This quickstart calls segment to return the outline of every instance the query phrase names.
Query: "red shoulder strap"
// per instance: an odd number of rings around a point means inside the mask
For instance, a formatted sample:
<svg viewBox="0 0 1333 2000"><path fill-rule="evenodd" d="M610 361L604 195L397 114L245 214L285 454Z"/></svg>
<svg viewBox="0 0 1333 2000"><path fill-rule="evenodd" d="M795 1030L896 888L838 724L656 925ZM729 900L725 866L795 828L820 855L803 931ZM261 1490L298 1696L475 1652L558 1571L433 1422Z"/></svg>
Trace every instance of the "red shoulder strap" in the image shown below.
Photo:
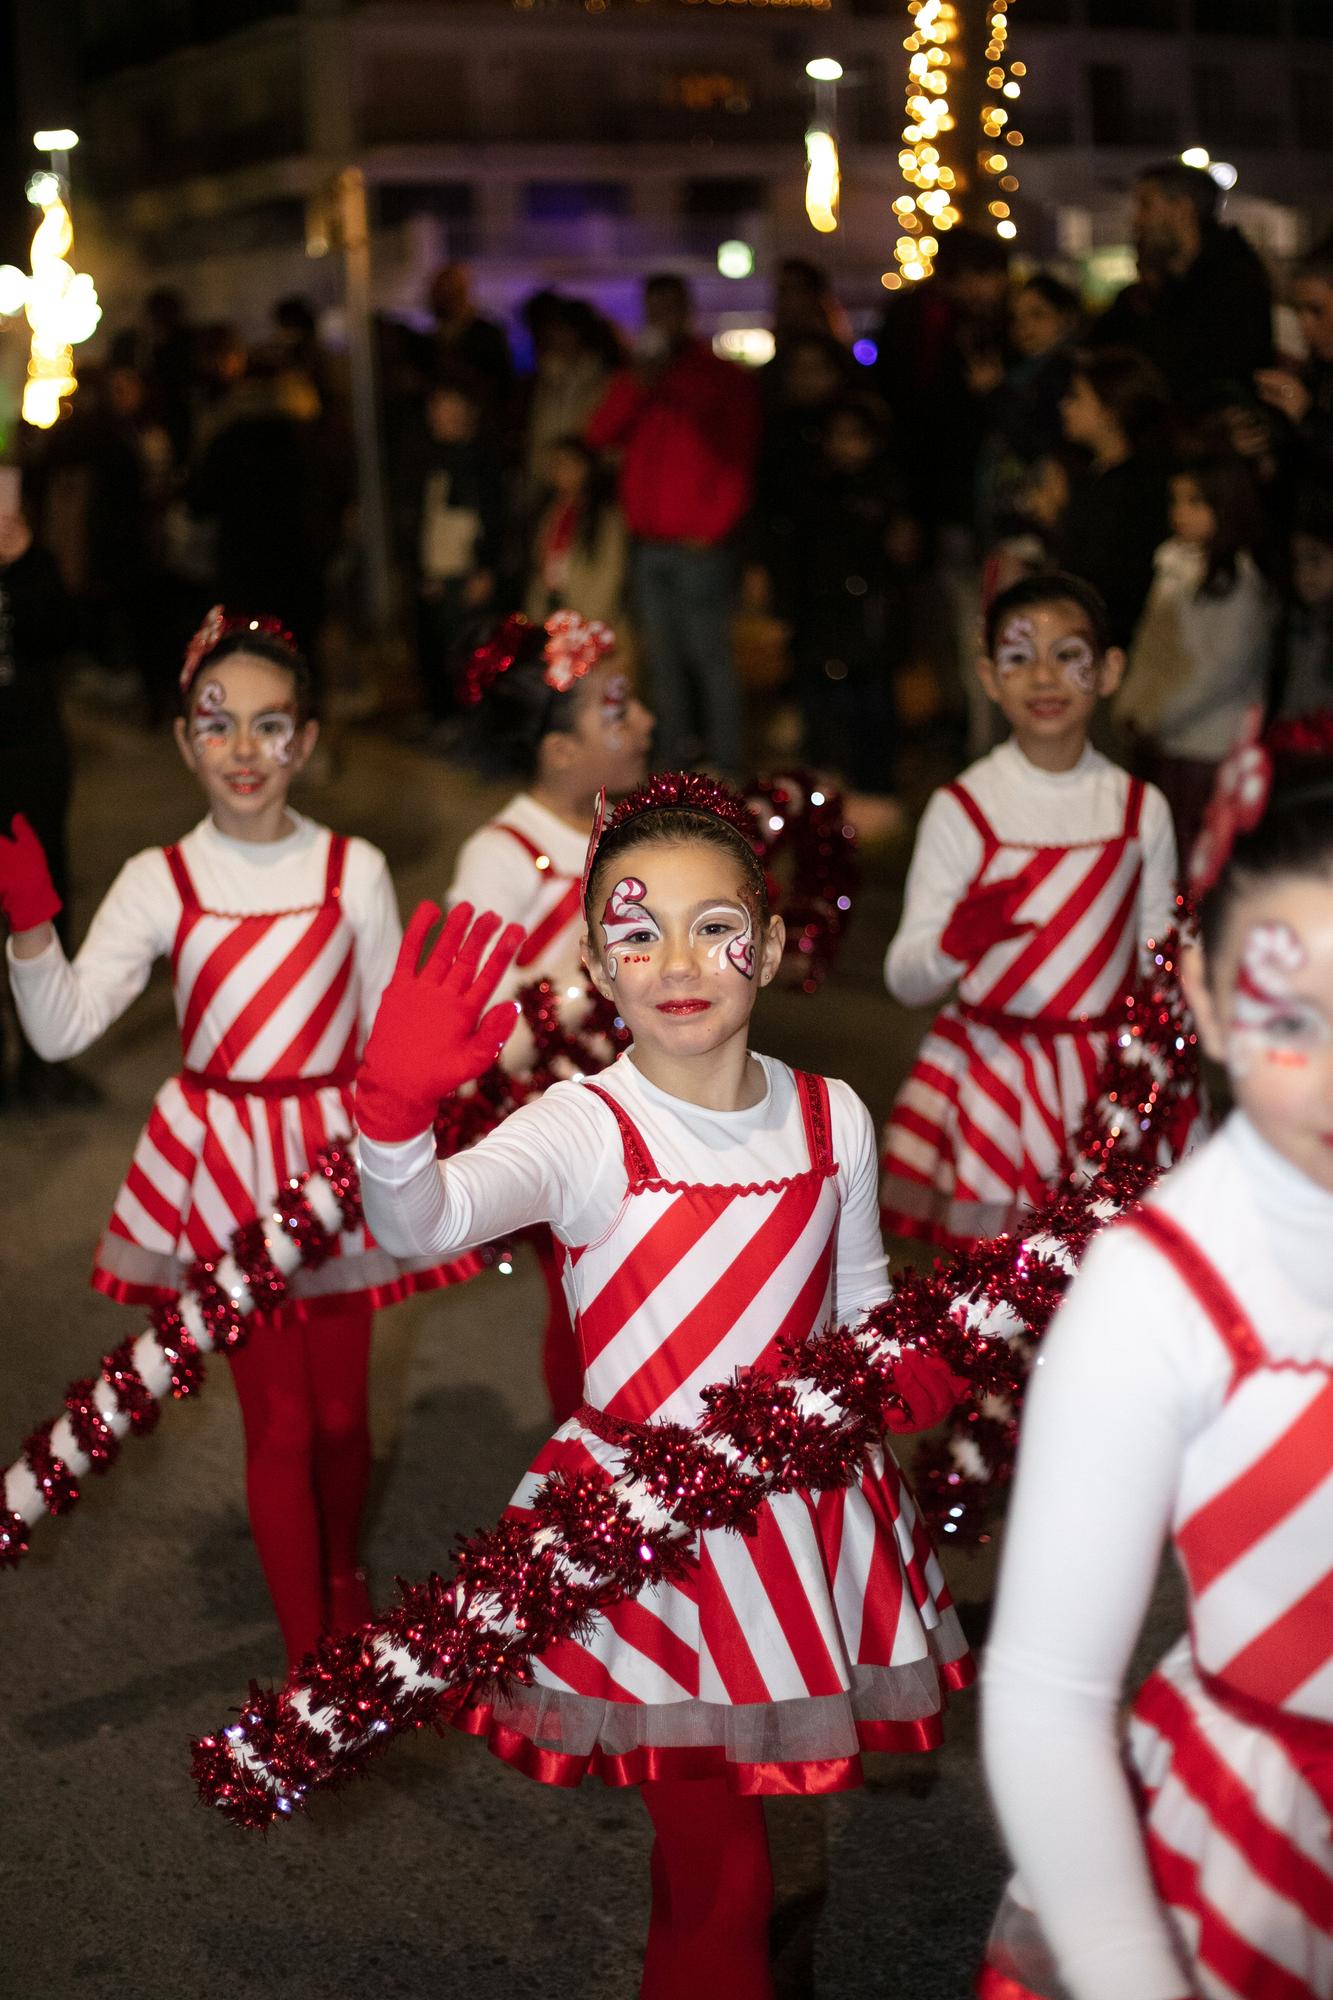
<svg viewBox="0 0 1333 2000"><path fill-rule="evenodd" d="M184 913L196 913L200 907L198 896L184 859L178 846L174 844L165 847L163 851L174 882L181 899Z"/></svg>
<svg viewBox="0 0 1333 2000"><path fill-rule="evenodd" d="M1137 778L1131 778L1127 796L1124 832L1126 837L1136 836L1139 830L1145 791L1144 781Z"/></svg>
<svg viewBox="0 0 1333 2000"><path fill-rule="evenodd" d="M591 1091L609 1107L620 1129L626 1169L631 1188L660 1177L646 1143L628 1114L610 1094L595 1084L589 1083L584 1086Z"/></svg>
<svg viewBox="0 0 1333 2000"><path fill-rule="evenodd" d="M580 883L571 880L562 896L546 915L527 935L518 951L515 962L517 966L524 969L536 962L552 941L574 921L581 911L582 895Z"/></svg>
<svg viewBox="0 0 1333 2000"><path fill-rule="evenodd" d="M1266 1357L1249 1315L1225 1280L1189 1234L1158 1207L1140 1206L1127 1217L1125 1225L1146 1236L1168 1261L1210 1319L1233 1360L1236 1381L1264 1363Z"/></svg>
<svg viewBox="0 0 1333 2000"><path fill-rule="evenodd" d="M324 903L336 902L340 899L348 844L347 837L341 834L331 833L327 860Z"/></svg>
<svg viewBox="0 0 1333 2000"><path fill-rule="evenodd" d="M831 1139L831 1118L827 1082L822 1076L797 1070L794 1075L812 1167L822 1174L830 1174L835 1168Z"/></svg>
<svg viewBox="0 0 1333 2000"><path fill-rule="evenodd" d="M544 850L519 829L508 823L496 821L492 825L491 830L505 834L518 843L533 861L535 865L545 858L549 864L549 857L545 856Z"/></svg>
<svg viewBox="0 0 1333 2000"><path fill-rule="evenodd" d="M960 781L956 781L945 788L958 801L981 838L985 847L987 858L998 848L1001 843L975 799Z"/></svg>

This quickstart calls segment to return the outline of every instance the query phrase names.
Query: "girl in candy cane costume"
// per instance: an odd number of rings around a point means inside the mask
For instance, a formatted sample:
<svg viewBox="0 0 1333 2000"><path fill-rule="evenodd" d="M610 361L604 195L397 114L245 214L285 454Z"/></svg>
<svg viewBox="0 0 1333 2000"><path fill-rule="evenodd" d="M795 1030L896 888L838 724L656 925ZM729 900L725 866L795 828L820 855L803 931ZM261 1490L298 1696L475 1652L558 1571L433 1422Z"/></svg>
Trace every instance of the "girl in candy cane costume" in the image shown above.
<svg viewBox="0 0 1333 2000"><path fill-rule="evenodd" d="M978 1992L990 2000L1323 2000L1333 1997L1333 716L1316 730L1321 762L1287 767L1262 818L1252 743L1225 771L1199 850L1202 947L1185 960L1185 982L1206 1048L1229 1069L1237 1109L1212 1141L1162 1182L1139 1212L1093 1245L1050 1335L1028 1403L986 1675L984 1754L1003 1829L1020 1871L996 1925ZM1190 1628L1139 1692L1129 1715L1126 1773L1115 1730L1121 1683L1168 1535L1186 1578Z"/></svg>
<svg viewBox="0 0 1333 2000"><path fill-rule="evenodd" d="M440 983L454 961L474 963L499 923L456 908L434 964L415 965L433 910L417 912L357 1080L364 1192L376 1232L403 1255L446 1256L537 1219L553 1229L583 1359L585 1400L541 1454L511 1503L521 1513L538 1481L557 1468L573 1476L613 1465L623 1426L699 1419L701 1388L882 1301L888 1285L877 1223L875 1141L867 1112L847 1088L748 1053L749 1014L782 954L782 922L769 914L753 815L708 779L658 777L595 830L584 879L585 955L595 986L614 1001L633 1033L633 1049L591 1083L559 1083L457 1159L436 1162L430 1123L437 1098L472 1076L508 1023L455 999L461 982ZM705 1530L696 1573L613 1608L539 1658L532 1683L464 1705L456 1721L540 1781L570 1786L588 1774L641 1787L654 1825L653 1908L642 1992L652 2000L767 2000L770 1880L761 1796L831 1791L858 1783L863 1749L925 1750L938 1741L945 1691L968 1680L971 1667L940 1570L904 1479L887 1447L857 1484L835 1493L790 1492L766 1503L752 1538ZM910 1428L930 1424L952 1404L960 1385L937 1364L918 1358L906 1378Z"/></svg>
<svg viewBox="0 0 1333 2000"><path fill-rule="evenodd" d="M501 991L507 994L541 979L550 979L565 1016L577 1022L586 1004L586 981L579 948L583 928L580 877L597 795L626 793L645 777L654 718L637 698L609 627L565 611L536 626L520 615L508 618L467 663L460 698L472 717L463 752L481 773L521 779L523 788L463 844L446 900L500 913L527 933ZM548 1289L548 1315L543 1344L543 1370L554 1414L563 1420L581 1399L581 1370L550 1231L530 1233ZM522 1073L532 1065L532 1037L520 1023L503 1052L504 1067Z"/></svg>
<svg viewBox="0 0 1333 2000"><path fill-rule="evenodd" d="M0 846L0 893L10 925L9 965L16 1006L30 1041L50 1061L78 1053L96 1039L141 993L157 956L170 958L183 1065L160 1089L95 1257L93 1286L124 1304L173 1301L192 1262L219 1258L239 1227L268 1212L281 1185L309 1170L323 1146L351 1134L354 1066L401 939L396 905L383 856L364 842L333 833L289 809L286 792L316 742L305 663L273 620L229 620L216 608L186 654L177 742L209 801L210 814L178 843L137 854L121 871L71 965L48 920L58 908L36 840L21 822ZM477 1268L473 1260L445 1271L435 1259L399 1261L360 1227L342 1232L328 1261L294 1276L290 1306L257 1320L248 1346L229 1356L244 1417L250 1520L290 1657L298 1660L326 1631L360 1623L370 1609L356 1548L370 1465L366 1394L373 1307Z"/></svg>

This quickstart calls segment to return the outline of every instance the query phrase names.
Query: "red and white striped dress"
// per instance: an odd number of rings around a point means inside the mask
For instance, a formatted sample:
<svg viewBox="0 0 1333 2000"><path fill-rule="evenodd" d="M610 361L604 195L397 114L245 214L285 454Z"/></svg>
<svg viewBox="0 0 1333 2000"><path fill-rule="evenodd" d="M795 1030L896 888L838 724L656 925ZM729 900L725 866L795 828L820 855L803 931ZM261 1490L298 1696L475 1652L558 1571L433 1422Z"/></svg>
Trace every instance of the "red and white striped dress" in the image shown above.
<svg viewBox="0 0 1333 2000"><path fill-rule="evenodd" d="M282 1183L307 1171L323 1146L351 1140L352 1092L360 1035L361 998L356 937L341 904L348 845L346 837L328 832L323 898L310 906L240 915L202 905L181 846L163 849L180 906L170 958L183 1068L160 1088L97 1252L92 1284L121 1303L151 1303L174 1298L192 1261L219 1256L237 1227L268 1211ZM290 1286L296 1299L362 1294L377 1306L473 1273L480 1263L470 1258L446 1269L427 1260L405 1265L377 1246L363 1226L340 1236L335 1254L317 1270L300 1269Z"/></svg>
<svg viewBox="0 0 1333 2000"><path fill-rule="evenodd" d="M1227 1354L1231 1379L1220 1408L1182 1466L1171 1534L1189 1591L1190 1629L1144 1685L1131 1707L1127 1749L1141 1804L1144 1841L1153 1880L1201 2000L1333 2000L1333 1363L1271 1357L1237 1295L1185 1227L1159 1205L1139 1210L1129 1224L1161 1254L1200 1308ZM1010 1896L1002 1910L977 1992L985 2000L1067 2000L1033 1919Z"/></svg>
<svg viewBox="0 0 1333 2000"><path fill-rule="evenodd" d="M817 1793L857 1784L861 1750L928 1749L938 1741L945 1690L971 1680L971 1664L929 1536L892 1454L886 1448L858 1484L844 1491L778 1496L765 1505L756 1535L704 1531L697 1568L684 1584L660 1585L600 1616L586 1638L554 1645L537 1661L534 1684L459 1712L458 1727L486 1736L495 1752L545 1782L570 1786L590 1772L612 1783L724 1774L739 1791ZM743 1366L775 1362L779 1340L800 1340L828 1322L832 1308L840 1198L825 1081L796 1076L808 1158L805 1169L774 1181L718 1186L664 1179L631 1112L611 1091L586 1085L619 1126L627 1190L611 1225L589 1243L561 1243L566 1287L583 1351L587 1402L542 1451L511 1504L520 1513L546 1474L615 1468L617 1455L609 1420L695 1422L702 1413L700 1390Z"/></svg>
<svg viewBox="0 0 1333 2000"><path fill-rule="evenodd" d="M881 1190L884 1229L946 1246L965 1245L1010 1226L1020 1208L1039 1204L1064 1167L1068 1135L1076 1129L1103 1056L1116 1004L1134 979L1140 932L1143 784L1129 781L1123 823L1113 838L1041 846L1002 839L963 782L948 788L982 841L982 861L970 888L1021 877L1025 887L1013 921L1030 928L991 947L959 981L957 998L939 1013L896 1100L885 1134Z"/></svg>

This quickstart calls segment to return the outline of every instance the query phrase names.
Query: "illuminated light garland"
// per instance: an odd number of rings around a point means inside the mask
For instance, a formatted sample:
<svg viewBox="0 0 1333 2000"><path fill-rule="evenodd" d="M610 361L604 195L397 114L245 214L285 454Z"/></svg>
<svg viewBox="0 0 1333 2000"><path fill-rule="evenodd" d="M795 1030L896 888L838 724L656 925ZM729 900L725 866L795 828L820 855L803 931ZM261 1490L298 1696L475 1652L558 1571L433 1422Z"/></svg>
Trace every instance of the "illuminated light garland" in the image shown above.
<svg viewBox="0 0 1333 2000"><path fill-rule="evenodd" d="M34 428L50 429L59 419L61 402L77 390L73 347L91 337L101 319L101 309L91 276L73 270L67 259L73 243L73 226L60 178L45 170L34 175L28 185L28 199L43 212L31 245L29 275L14 266L0 266L0 317L14 317L23 312L31 329L30 352L22 403L22 418Z"/></svg>
<svg viewBox="0 0 1333 2000"><path fill-rule="evenodd" d="M1148 945L1149 965L1136 987L1124 997L1124 1022L1111 1038L1082 1122L1069 1147L1069 1184L1094 1187L1124 1166L1151 1178L1177 1161L1202 1110L1198 1039L1181 990L1178 965L1179 932L1174 929L1160 945ZM1013 1374L1007 1387L996 1372L950 1419L943 1436L921 1448L913 1462L913 1483L924 1511L937 1529L958 1543L989 1541L988 1524L1013 1475L1018 1437L1018 1421L1036 1337L1029 1326L1016 1325L1009 1336ZM1177 897L1177 921L1185 920L1184 901Z"/></svg>
<svg viewBox="0 0 1333 2000"><path fill-rule="evenodd" d="M334 1145L322 1151L305 1179L288 1181L270 1215L235 1230L230 1249L215 1260L195 1263L175 1304L151 1307L147 1330L103 1356L97 1376L77 1379L66 1389L61 1415L36 1428L0 1480L0 1568L16 1566L28 1549L28 1531L45 1513L54 1516L68 1512L80 1498L80 1479L109 1469L125 1436L143 1434L156 1426L163 1398L184 1399L203 1385L205 1353L242 1347L248 1337L253 1311L273 1311L286 1301L288 1280L299 1267L316 1268L331 1255L338 1234L359 1226L362 1217L357 1169L349 1152Z"/></svg>
<svg viewBox="0 0 1333 2000"><path fill-rule="evenodd" d="M764 843L763 861L771 884L771 900L785 922L784 974L804 993L816 992L835 963L848 925L859 879L855 830L847 823L842 793L805 770L794 770L749 785L745 797L760 824Z"/></svg>
<svg viewBox="0 0 1333 2000"><path fill-rule="evenodd" d="M938 237L963 220L956 198L962 191L965 179L943 160L940 141L956 127L949 100L949 70L957 54L961 31L958 11L952 0L911 0L912 27L903 45L909 56L902 149L897 159L908 191L894 201L893 210L902 233L893 246L897 269L884 273L883 284L890 290L931 276L939 247Z"/></svg>
<svg viewBox="0 0 1333 2000"><path fill-rule="evenodd" d="M912 1363L925 1359L1001 1394L1014 1384L1016 1332L1034 1340L1049 1322L1091 1237L1137 1199L1151 1171L1119 1160L1092 1187L1068 1192L1020 1235L999 1238L927 1274L913 1273L855 1329L836 1327L786 1351L780 1374L752 1367L703 1391L704 1414L693 1428L668 1423L617 1426L615 1472L547 1477L523 1512L460 1544L452 1578L400 1586L400 1603L353 1634L323 1641L279 1689L252 1688L238 1720L194 1742L192 1771L201 1799L242 1827L263 1828L306 1807L312 1791L334 1787L359 1771L398 1734L448 1720L470 1693L530 1682L532 1661L560 1638L585 1635L593 1618L656 1584L690 1575L701 1529L752 1532L761 1506L776 1493L837 1491L859 1477L888 1429L911 1427Z"/></svg>
<svg viewBox="0 0 1333 2000"><path fill-rule="evenodd" d="M981 143L977 155L980 191L987 194L987 179L1001 192L986 201L986 212L998 237L1011 242L1018 234L1010 202L1001 196L1016 194L1020 183L1007 154L1025 143L1023 133L1013 127L1011 106L1021 95L1021 80L1026 74L1026 65L1008 60L1009 15L1016 0L990 0L987 8L985 60L989 66L985 81L993 97L980 107Z"/></svg>

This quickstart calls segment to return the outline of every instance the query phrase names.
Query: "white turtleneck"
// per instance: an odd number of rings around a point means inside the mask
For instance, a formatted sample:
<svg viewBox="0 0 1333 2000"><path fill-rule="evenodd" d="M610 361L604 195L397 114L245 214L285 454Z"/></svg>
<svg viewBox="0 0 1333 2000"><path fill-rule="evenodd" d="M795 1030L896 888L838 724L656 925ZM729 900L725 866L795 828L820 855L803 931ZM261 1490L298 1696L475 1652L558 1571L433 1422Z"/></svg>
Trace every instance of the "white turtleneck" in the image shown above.
<svg viewBox="0 0 1333 2000"><path fill-rule="evenodd" d="M1203 1310L1160 1253L1134 1231L1113 1231L1093 1245L1039 1355L1025 1411L1018 1471L984 1680L984 1762L1005 1837L1072 2000L1176 2000L1189 1986L1152 1884L1133 1801L1120 1758L1118 1710L1127 1665L1151 1595L1186 1457L1210 1449L1210 1427L1227 1393L1232 1362ZM1151 1199L1188 1232L1238 1296L1274 1359L1333 1361L1333 1198L1272 1149L1243 1116L1235 1113L1206 1146L1167 1176Z"/></svg>
<svg viewBox="0 0 1333 2000"><path fill-rule="evenodd" d="M1052 774L1031 763L1011 738L962 774L961 781L1002 843L1024 846L1059 845L1113 839L1125 825L1129 775L1088 745L1072 769ZM986 848L975 825L951 790L940 789L931 797L920 824L906 885L902 918L885 960L885 981L894 998L906 1006L924 1006L942 999L965 968L940 949L940 937L952 914L981 870ZM1140 827L1144 861L1136 921L1140 941L1160 937L1169 924L1176 890L1177 855L1169 810L1161 793L1150 785L1145 792Z"/></svg>

